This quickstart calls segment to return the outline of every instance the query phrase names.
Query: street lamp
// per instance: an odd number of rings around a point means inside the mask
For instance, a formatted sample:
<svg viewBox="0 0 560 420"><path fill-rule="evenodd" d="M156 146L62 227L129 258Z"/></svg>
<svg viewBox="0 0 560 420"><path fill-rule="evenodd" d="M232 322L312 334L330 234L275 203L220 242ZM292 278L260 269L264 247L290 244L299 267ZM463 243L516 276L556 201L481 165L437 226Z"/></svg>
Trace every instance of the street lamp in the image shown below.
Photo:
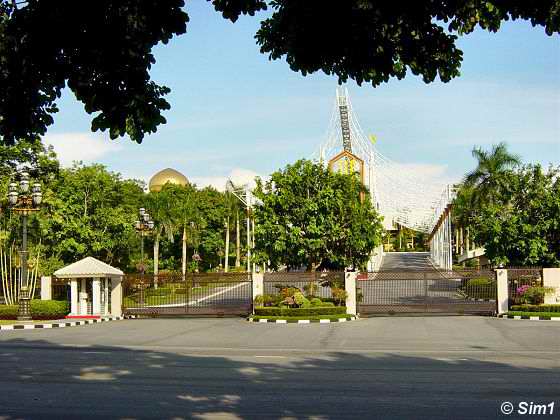
<svg viewBox="0 0 560 420"><path fill-rule="evenodd" d="M8 203L13 211L22 215L22 235L21 262L22 266L21 277L21 286L19 296L19 306L17 319L20 321L30 321L31 317L29 304L31 297L29 296L27 259L28 255L27 246L27 219L30 213L39 210L39 206L42 201L41 185L38 183L34 183L30 190L30 185L29 174L26 172L20 172L20 183L10 182L8 189Z"/></svg>
<svg viewBox="0 0 560 420"><path fill-rule="evenodd" d="M143 275L145 270L144 261L144 237L150 234L154 228L154 221L150 217L149 213L147 212L145 208L139 208L139 219L135 223L135 227L136 231L140 234L141 238L141 274Z"/></svg>

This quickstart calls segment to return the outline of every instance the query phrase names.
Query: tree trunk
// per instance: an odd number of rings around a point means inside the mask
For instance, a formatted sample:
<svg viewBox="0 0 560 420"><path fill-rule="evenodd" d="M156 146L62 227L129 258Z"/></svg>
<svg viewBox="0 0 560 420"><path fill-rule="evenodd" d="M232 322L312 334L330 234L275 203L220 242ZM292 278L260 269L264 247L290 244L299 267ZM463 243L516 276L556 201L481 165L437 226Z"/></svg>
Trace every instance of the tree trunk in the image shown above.
<svg viewBox="0 0 560 420"><path fill-rule="evenodd" d="M158 231L155 236L154 241L153 250L154 278L154 288L158 289L157 288L157 284L159 269L159 247L160 235Z"/></svg>
<svg viewBox="0 0 560 420"><path fill-rule="evenodd" d="M187 257L187 235L186 226L185 224L183 228L182 245L182 271L183 281L185 280L187 263L186 259Z"/></svg>
<svg viewBox="0 0 560 420"><path fill-rule="evenodd" d="M224 271L227 273L229 270L229 244L230 240L229 223L229 217L227 217L225 227L226 231L225 244L225 254L224 267Z"/></svg>
<svg viewBox="0 0 560 420"><path fill-rule="evenodd" d="M237 211L236 218L236 261L235 266L236 268L240 267L241 263L241 254L240 233L240 226L239 215L239 211Z"/></svg>

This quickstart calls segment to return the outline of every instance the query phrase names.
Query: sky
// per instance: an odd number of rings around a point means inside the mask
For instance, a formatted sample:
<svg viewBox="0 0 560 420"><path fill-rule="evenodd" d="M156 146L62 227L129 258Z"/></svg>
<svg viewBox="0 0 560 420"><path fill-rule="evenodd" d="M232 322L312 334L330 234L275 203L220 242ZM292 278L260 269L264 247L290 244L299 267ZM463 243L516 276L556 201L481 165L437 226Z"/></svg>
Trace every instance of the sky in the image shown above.
<svg viewBox="0 0 560 420"><path fill-rule="evenodd" d="M318 73L304 77L290 70L284 60L271 61L259 51L254 39L261 15L242 17L234 24L223 19L205 0L188 1L185 8L190 17L186 34L155 48L156 63L151 72L153 80L172 89L167 98L172 108L163 114L168 121L139 145L126 138L110 140L108 134L90 132L91 117L67 89L59 104L60 110L43 141L53 145L64 165L69 166L75 160L100 163L128 178L147 180L156 172L167 167L175 168L200 186L213 185L222 189L228 176L239 182L247 182L256 175L264 176L300 158L309 158L325 140L334 101L337 78ZM458 44L465 54L460 76L448 83L425 84L420 78L410 75L375 88L350 81L346 84L356 114L364 131L377 137L377 149L389 158L441 179L457 180L474 167L471 151L474 145L486 148L502 140L527 163L560 164L560 36L548 37L541 27L533 28L527 21L505 22L497 34L480 30L459 39Z"/></svg>

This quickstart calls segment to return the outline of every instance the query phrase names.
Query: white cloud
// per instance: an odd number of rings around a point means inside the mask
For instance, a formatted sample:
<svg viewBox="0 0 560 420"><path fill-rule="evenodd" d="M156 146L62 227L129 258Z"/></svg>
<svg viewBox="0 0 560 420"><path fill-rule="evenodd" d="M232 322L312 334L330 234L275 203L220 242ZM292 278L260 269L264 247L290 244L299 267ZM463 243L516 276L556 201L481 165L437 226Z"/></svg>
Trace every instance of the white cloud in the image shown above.
<svg viewBox="0 0 560 420"><path fill-rule="evenodd" d="M220 191L224 191L227 180L230 179L234 184L239 185L249 184L251 187L255 187L255 177L260 176L263 178L260 174L251 170L242 168L235 168L226 176L198 176L189 177L190 181L194 182L197 186L202 188L210 185Z"/></svg>
<svg viewBox="0 0 560 420"><path fill-rule="evenodd" d="M100 134L76 132L74 133L48 134L43 138L43 142L47 145L52 145L60 161L63 166L71 166L74 161L93 162L109 154L122 150L123 146Z"/></svg>

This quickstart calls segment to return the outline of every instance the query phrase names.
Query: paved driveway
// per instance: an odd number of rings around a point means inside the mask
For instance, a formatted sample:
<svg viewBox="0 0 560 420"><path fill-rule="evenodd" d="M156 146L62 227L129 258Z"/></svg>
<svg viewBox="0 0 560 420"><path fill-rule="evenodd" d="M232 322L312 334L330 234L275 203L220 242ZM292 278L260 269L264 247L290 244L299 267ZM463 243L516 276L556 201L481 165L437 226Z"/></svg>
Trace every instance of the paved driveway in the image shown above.
<svg viewBox="0 0 560 420"><path fill-rule="evenodd" d="M478 317L411 317L366 319L346 324L274 325L248 323L241 319L170 319L134 320L58 330L10 332L0 334L0 415L9 418L285 418L497 418L501 401L555 402L560 408L560 323L504 320Z"/></svg>

